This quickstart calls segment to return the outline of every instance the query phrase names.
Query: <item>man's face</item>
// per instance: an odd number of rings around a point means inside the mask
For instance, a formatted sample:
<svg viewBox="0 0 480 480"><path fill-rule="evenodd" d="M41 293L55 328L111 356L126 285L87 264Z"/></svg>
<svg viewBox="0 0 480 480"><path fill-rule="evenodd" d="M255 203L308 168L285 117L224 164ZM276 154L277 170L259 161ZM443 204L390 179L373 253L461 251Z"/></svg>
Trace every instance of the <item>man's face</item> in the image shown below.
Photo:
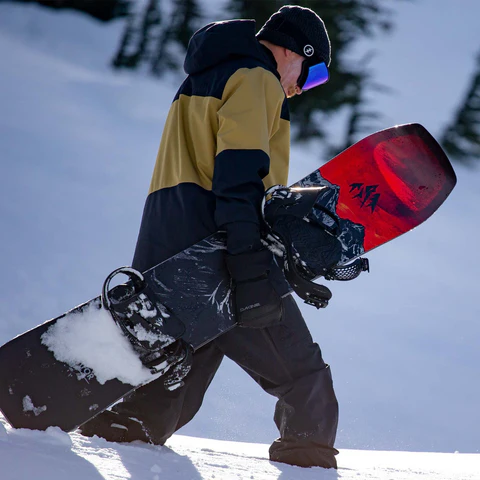
<svg viewBox="0 0 480 480"><path fill-rule="evenodd" d="M281 84L288 99L296 95L300 95L303 91L298 87L297 82L302 69L302 64L305 58L292 51L288 51L288 55L284 62L280 65L278 69L281 79Z"/></svg>

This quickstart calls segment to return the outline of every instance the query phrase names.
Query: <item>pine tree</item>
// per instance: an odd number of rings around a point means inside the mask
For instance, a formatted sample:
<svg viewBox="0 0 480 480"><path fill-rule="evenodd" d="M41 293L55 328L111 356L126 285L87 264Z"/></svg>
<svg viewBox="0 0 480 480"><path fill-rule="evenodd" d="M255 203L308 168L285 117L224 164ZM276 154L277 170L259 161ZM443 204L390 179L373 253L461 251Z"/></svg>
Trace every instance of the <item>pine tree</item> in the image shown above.
<svg viewBox="0 0 480 480"><path fill-rule="evenodd" d="M201 17L197 0L163 0L160 5L160 0L149 0L135 9L131 9L129 13L119 47L112 61L112 65L116 68L124 68L137 69L143 66L147 66L152 74L159 76L169 71L179 71L181 67L188 43L195 30L199 27L198 21Z"/></svg>
<svg viewBox="0 0 480 480"><path fill-rule="evenodd" d="M127 16L132 0L104 0L100 1L96 0L13 0L20 3L28 3L33 2L52 9L69 9L79 11L87 14L101 21L107 22L119 17L123 17Z"/></svg>
<svg viewBox="0 0 480 480"><path fill-rule="evenodd" d="M156 75L160 75L169 69L179 70L183 62L183 58L188 45L189 40L198 27L198 21L201 16L196 0L173 0L171 13L168 24L163 30L158 38L156 47L150 63L151 72Z"/></svg>
<svg viewBox="0 0 480 480"><path fill-rule="evenodd" d="M480 158L480 50L476 59L476 70L472 78L467 92L463 101L457 110L451 123L446 128L442 136L441 142L445 149L452 159L471 165L474 160Z"/></svg>
<svg viewBox="0 0 480 480"><path fill-rule="evenodd" d="M159 6L159 0L149 0L142 15L140 15L136 12L130 10L127 20L125 29L120 44L119 48L112 61L112 65L116 68L127 68L134 69L138 67L142 61L148 58L147 50L150 44L152 29L161 24L161 12Z"/></svg>

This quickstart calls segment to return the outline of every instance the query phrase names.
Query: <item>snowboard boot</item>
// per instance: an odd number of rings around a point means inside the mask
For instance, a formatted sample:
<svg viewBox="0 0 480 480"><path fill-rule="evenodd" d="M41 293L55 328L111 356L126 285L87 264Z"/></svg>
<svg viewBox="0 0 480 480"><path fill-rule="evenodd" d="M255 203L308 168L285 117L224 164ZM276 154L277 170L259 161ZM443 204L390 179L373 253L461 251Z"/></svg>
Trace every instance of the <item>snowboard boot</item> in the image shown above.
<svg viewBox="0 0 480 480"><path fill-rule="evenodd" d="M101 413L89 421L79 427L79 430L82 435L89 437L97 436L111 442L130 442L138 440L148 443L152 443L148 434L141 421L132 417L128 417L108 410Z"/></svg>
<svg viewBox="0 0 480 480"><path fill-rule="evenodd" d="M335 455L339 453L336 449L328 447L323 447L311 442L289 442L278 439L270 446L269 452L271 461L278 462L301 467L317 467L338 469Z"/></svg>

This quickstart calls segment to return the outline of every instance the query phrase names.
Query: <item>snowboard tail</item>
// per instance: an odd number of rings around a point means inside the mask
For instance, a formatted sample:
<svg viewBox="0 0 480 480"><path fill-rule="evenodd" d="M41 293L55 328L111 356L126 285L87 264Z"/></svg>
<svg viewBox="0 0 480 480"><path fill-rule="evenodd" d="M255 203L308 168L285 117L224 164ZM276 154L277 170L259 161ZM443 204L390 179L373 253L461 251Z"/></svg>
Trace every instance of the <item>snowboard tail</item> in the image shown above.
<svg viewBox="0 0 480 480"><path fill-rule="evenodd" d="M168 361L180 351L194 351L236 326L230 281L224 260L226 233L218 232L138 276L123 269L130 281L109 290L109 282L118 271L108 278L102 295L9 341L0 348L0 408L11 425L17 428L45 429L53 425L67 431L73 430L140 386L175 371L175 362ZM449 161L435 140L420 124L398 126L378 132L360 141L290 187L278 188L265 202L264 214L272 233L264 241L279 248L290 261L290 266L277 258L271 277L278 295L283 296L290 294L297 281L311 280L321 275L328 279L346 279L369 266L362 260L353 267L339 268L364 254L418 226L433 214L445 200L457 181ZM95 351L108 350L107 369L96 360ZM78 349L71 339L78 340L85 331L92 333L91 339ZM328 299L328 288L317 285L318 302ZM93 334L99 325L109 328L108 333ZM292 277L292 264L301 276ZM102 339L112 341L108 347L102 344Z"/></svg>

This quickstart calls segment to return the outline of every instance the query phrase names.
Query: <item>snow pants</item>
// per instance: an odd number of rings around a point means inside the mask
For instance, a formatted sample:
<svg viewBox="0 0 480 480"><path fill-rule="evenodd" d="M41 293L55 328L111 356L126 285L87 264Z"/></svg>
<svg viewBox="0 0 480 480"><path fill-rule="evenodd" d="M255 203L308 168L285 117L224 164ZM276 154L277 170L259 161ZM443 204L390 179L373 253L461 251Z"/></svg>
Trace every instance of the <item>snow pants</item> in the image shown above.
<svg viewBox="0 0 480 480"><path fill-rule="evenodd" d="M204 395L225 355L238 364L268 393L277 397L274 419L281 436L270 447L270 460L306 466L336 467L334 444L338 420L338 406L333 387L330 369L323 361L319 346L314 343L300 311L293 298L289 296L284 299L284 315L280 323L261 329L235 328L195 352L192 369L184 381L184 386L172 391L165 389L161 378L138 389L122 402L114 406L113 411L122 416L133 417L141 421L152 442L161 445L176 431L190 421L201 407Z"/></svg>

